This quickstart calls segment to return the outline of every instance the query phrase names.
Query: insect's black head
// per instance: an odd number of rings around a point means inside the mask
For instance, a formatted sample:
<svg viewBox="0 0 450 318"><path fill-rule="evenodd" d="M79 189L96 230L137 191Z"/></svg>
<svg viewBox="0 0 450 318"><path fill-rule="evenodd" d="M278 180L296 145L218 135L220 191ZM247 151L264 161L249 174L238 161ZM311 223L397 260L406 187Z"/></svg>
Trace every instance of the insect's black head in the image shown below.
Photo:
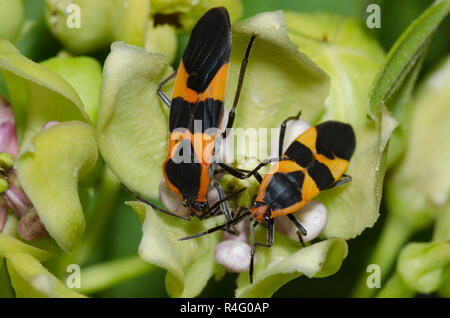
<svg viewBox="0 0 450 318"><path fill-rule="evenodd" d="M192 209L198 212L203 212L207 211L209 207L207 202L203 202L196 201L192 202L191 201L190 205Z"/></svg>

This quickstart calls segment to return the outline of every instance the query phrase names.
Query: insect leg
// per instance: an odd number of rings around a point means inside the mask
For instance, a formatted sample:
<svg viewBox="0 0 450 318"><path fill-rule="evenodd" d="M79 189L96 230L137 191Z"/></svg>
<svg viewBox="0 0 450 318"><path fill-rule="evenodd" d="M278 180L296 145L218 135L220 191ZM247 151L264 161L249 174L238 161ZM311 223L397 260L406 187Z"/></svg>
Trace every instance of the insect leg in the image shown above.
<svg viewBox="0 0 450 318"><path fill-rule="evenodd" d="M252 35L252 36L247 47L247 49L243 60L242 60L240 72L237 87L235 96L232 108L229 114L227 125L227 128L223 134L223 139L227 138L229 132L229 128L232 128L234 122L235 116L235 110L237 106L240 95L241 89L242 89L243 81L246 69L248 62L248 60L253 43L257 35L253 34Z"/></svg>
<svg viewBox="0 0 450 318"><path fill-rule="evenodd" d="M267 238L267 244L260 243L255 241L254 234L256 226L259 224L259 221L255 221L252 225L251 234L251 258L249 272L250 280L250 284L254 283L253 282L254 260L254 256L256 251L256 247L259 246L270 248L273 244L274 240L274 218L270 219L268 223Z"/></svg>
<svg viewBox="0 0 450 318"><path fill-rule="evenodd" d="M122 183L121 182L121 186L131 195L136 199L150 206L154 209L163 213L179 218L189 221L193 218L194 215L191 210L191 212L189 216L188 217L184 217L158 207L154 204L142 198L137 194L132 191Z"/></svg>
<svg viewBox="0 0 450 318"><path fill-rule="evenodd" d="M219 194L219 201L218 201L211 206L205 213L204 215L215 214L216 211L220 208L222 203L227 201L233 197L244 191L247 188L243 188L225 197L220 198L220 191ZM220 188L221 190L220 184L217 184ZM231 217L230 220L231 222Z"/></svg>
<svg viewBox="0 0 450 318"><path fill-rule="evenodd" d="M352 177L348 175L343 175L338 181L328 188L329 189L339 186L340 186L349 182L352 181Z"/></svg>
<svg viewBox="0 0 450 318"><path fill-rule="evenodd" d="M307 235L307 231L306 230L298 221L292 214L289 214L287 215L291 222L296 226L298 230L297 233L299 240L303 247L305 247L305 246L302 235L305 236Z"/></svg>
<svg viewBox="0 0 450 318"><path fill-rule="evenodd" d="M218 230L220 230L228 226L238 223L246 218L250 215L250 211L248 211L237 217L230 222L225 223L212 228L206 231L180 238L179 241L187 240L191 239L208 234L212 233Z"/></svg>
<svg viewBox="0 0 450 318"><path fill-rule="evenodd" d="M243 173L238 170L231 167L223 163L218 163L220 167L221 167L226 171L232 175L240 179L246 179L252 176L255 176L259 182L262 182L262 179L258 172L261 168L270 163L285 160L287 159L283 157L278 157L276 158L270 158L265 160L260 163L251 171L246 174Z"/></svg>
<svg viewBox="0 0 450 318"><path fill-rule="evenodd" d="M170 99L166 96L162 90L162 87L167 84L170 80L176 76L177 72L178 71L176 71L171 74L171 75L158 85L157 92L157 94L164 103L165 104L170 108Z"/></svg>
<svg viewBox="0 0 450 318"><path fill-rule="evenodd" d="M290 120L296 120L300 117L301 113L301 109L298 114L295 116L293 116L289 117L282 122L280 130L279 141L279 157L281 157L283 153L283 147L285 134L287 126L287 122Z"/></svg>

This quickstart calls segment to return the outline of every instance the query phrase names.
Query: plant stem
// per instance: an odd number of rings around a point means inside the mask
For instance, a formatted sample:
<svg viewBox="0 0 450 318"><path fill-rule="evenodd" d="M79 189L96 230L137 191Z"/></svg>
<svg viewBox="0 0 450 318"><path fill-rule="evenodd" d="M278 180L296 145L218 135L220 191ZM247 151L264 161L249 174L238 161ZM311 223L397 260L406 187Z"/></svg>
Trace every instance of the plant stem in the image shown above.
<svg viewBox="0 0 450 318"><path fill-rule="evenodd" d="M152 271L158 267L145 262L138 256L134 256L111 261L104 263L93 265L81 270L81 288L77 291L84 294L90 294L104 290L124 281L143 275Z"/></svg>
<svg viewBox="0 0 450 318"><path fill-rule="evenodd" d="M381 282L386 278L395 262L398 252L412 234L412 229L408 222L404 220L398 215L392 213L389 214L383 227L383 230L375 248L369 260L367 265L372 264L377 264L381 270ZM367 278L367 274L365 271L360 278L352 294L353 297L359 297L364 298L373 296L375 290L368 287L366 282Z"/></svg>
<svg viewBox="0 0 450 318"><path fill-rule="evenodd" d="M75 263L82 265L86 261L99 238L114 208L115 200L120 190L120 184L115 176L106 165L104 168L101 184L95 199L95 208L87 223L87 228L83 240L74 253L75 257Z"/></svg>

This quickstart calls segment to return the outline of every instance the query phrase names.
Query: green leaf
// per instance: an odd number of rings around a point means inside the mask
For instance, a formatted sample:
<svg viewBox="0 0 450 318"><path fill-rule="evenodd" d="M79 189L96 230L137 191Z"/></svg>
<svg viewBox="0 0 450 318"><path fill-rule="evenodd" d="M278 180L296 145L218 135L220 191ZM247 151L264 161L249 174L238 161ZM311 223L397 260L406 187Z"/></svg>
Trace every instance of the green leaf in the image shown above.
<svg viewBox="0 0 450 318"><path fill-rule="evenodd" d="M16 253L7 255L7 265L12 285L18 298L45 298L49 297L54 298L75 298L86 297L68 288L54 276L31 255L22 253Z"/></svg>
<svg viewBox="0 0 450 318"><path fill-rule="evenodd" d="M413 22L394 44L389 52L385 63L380 70L374 82L369 95L368 106L369 115L376 121L381 110L382 103L402 84L407 75L417 62L421 55L426 43L440 23L446 17L450 10L450 1L446 0L437 0Z"/></svg>
<svg viewBox="0 0 450 318"><path fill-rule="evenodd" d="M81 56L83 57L58 57L52 58L40 63L45 67L55 72L64 78L76 91L80 97L83 103L85 111L87 112L91 120L95 125L97 118L98 104L102 74L102 69L100 63L96 60L90 57Z"/></svg>
<svg viewBox="0 0 450 318"><path fill-rule="evenodd" d="M105 160L121 181L131 188L150 198L157 198L159 182L162 178L162 172L161 165L166 154L166 149L168 125L168 108L162 104L156 94L157 87L171 72L171 68L167 66L167 57L159 54L152 54L140 48L117 42L112 45L111 52L105 63L104 68L97 125L97 133L100 150Z"/></svg>
<svg viewBox="0 0 450 318"><path fill-rule="evenodd" d="M23 0L0 0L0 38L13 41L15 40L22 26L24 18L24 11Z"/></svg>
<svg viewBox="0 0 450 318"><path fill-rule="evenodd" d="M384 59L384 55L378 44L367 32L365 27L358 20L331 14L321 13L310 14L286 13L286 21L288 33L292 40L299 45L300 49L329 74L331 81L331 90L325 104L326 109L320 121L332 119L347 122L353 126L356 136L356 149L346 173L352 177L352 182L341 187L325 191L317 199L326 205L328 212L328 222L323 234L326 238L337 237L348 239L356 237L366 228L373 226L378 217L385 168L386 146L396 123L386 110L379 114L380 118L375 122L367 118L366 100L371 83Z"/></svg>
<svg viewBox="0 0 450 318"><path fill-rule="evenodd" d="M97 158L97 148L94 130L85 123L73 121L56 125L43 130L32 139L29 147L22 149L17 164L18 175L24 190L32 202L41 220L50 234L64 250L70 251L85 229L85 221L78 193L78 180L86 176L95 165Z"/></svg>
<svg viewBox="0 0 450 318"><path fill-rule="evenodd" d="M12 44L7 41L0 39L0 68L3 72L2 74L8 90L11 104L15 113L19 142L22 146L28 143L35 134L40 131L43 125L50 121L57 121L61 122L71 120L77 120L90 122L88 115L85 113L82 101L72 86L65 81L61 76L30 60L23 56Z"/></svg>
<svg viewBox="0 0 450 318"><path fill-rule="evenodd" d="M179 238L201 232L213 227L224 222L223 216L200 220L196 218L188 222L171 216L164 215L154 210L148 205L138 202L127 202L136 212L141 217L145 214L145 219L143 223L143 236L139 248L139 255L147 262L168 270L165 279L167 293L172 297L193 297L198 296L205 286L210 278L214 275L216 266L213 255L214 249L220 240L220 233L210 234L197 239L182 241L178 241Z"/></svg>
<svg viewBox="0 0 450 318"><path fill-rule="evenodd" d="M298 277L304 274L310 278L315 277L326 277L332 275L338 271L343 261L347 255L347 244L345 240L337 238L319 242L304 248L301 248L298 243L276 233L275 242L271 248L258 248L256 254L257 262L255 266L254 281L252 285L249 284L249 278L248 273L240 273L237 283L236 297L271 297L278 289L289 281ZM260 239L264 239L264 235L260 235Z"/></svg>

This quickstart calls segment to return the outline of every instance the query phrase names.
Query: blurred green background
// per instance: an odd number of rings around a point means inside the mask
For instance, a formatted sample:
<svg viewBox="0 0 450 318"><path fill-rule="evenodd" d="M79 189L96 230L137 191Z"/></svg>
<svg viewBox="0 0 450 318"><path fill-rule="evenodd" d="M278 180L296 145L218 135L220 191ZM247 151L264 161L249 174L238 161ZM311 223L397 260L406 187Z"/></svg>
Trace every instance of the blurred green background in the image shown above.
<svg viewBox="0 0 450 318"><path fill-rule="evenodd" d="M285 10L304 12L326 11L348 16L353 16L365 21L369 14L365 11L368 4L377 3L381 8L381 28L371 30L384 48L386 52L405 28L431 4L432 0L399 0L393 1L337 0L243 0L243 19L264 11ZM338 273L330 277L321 279L308 279L305 275L288 283L275 293L274 297L348 297L363 270L362 266L376 241L384 222L383 204L381 205L379 220L373 228L365 230L361 236L349 241L349 255ZM141 236L141 224L137 216L130 207L125 206L123 202L132 198L123 191L111 203L115 208L103 234L87 264L91 264L136 255ZM56 55L63 48L47 29L44 19L44 10L45 0L25 0L26 7L25 18L31 31L16 44L22 54L38 62ZM167 297L164 284L165 271L155 270L145 275L119 284L105 291L92 295L100 297ZM448 16L434 35L421 72L421 76L430 70L434 64L450 52L450 20ZM219 282L211 281L199 297L234 297L236 274L228 274ZM179 35L178 57L180 56L189 35ZM413 240L429 240L431 233L427 231L418 234ZM95 52L94 56L103 62L109 51ZM0 94L5 91L0 79Z"/></svg>

